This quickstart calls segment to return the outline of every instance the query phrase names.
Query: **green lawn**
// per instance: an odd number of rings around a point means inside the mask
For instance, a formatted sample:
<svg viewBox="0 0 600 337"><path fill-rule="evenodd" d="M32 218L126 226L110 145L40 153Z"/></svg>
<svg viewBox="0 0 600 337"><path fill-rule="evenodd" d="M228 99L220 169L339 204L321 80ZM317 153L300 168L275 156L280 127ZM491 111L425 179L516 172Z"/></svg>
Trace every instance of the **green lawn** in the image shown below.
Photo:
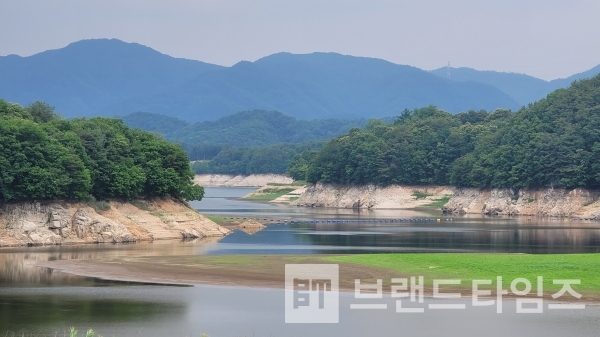
<svg viewBox="0 0 600 337"><path fill-rule="evenodd" d="M277 198L287 194L297 189L295 188L268 188L261 191L246 197L246 199L253 200L273 200Z"/></svg>
<svg viewBox="0 0 600 337"><path fill-rule="evenodd" d="M234 221L229 218L229 217L216 216L210 215L205 215L207 218L218 224L224 224L229 223Z"/></svg>
<svg viewBox="0 0 600 337"><path fill-rule="evenodd" d="M427 207L431 207L440 208L447 204L451 198L451 196L445 196L439 199L434 199L431 203L424 205Z"/></svg>
<svg viewBox="0 0 600 337"><path fill-rule="evenodd" d="M460 279L464 287L470 287L472 280L481 279L491 279L495 282L497 276L502 276L505 287L510 285L511 281L517 278L526 278L532 282L533 289L536 289L537 276L544 276L544 291L558 291L562 286L552 284L553 279L580 279L582 284L573 286L573 290L600 293L600 254L573 254L539 255L511 254L372 254L364 255L355 255L323 257L325 261L336 263L348 263L380 268L395 272L403 276L424 276L430 285L433 278Z"/></svg>
<svg viewBox="0 0 600 337"><path fill-rule="evenodd" d="M427 197L433 195L428 193L420 191L414 191L412 195L413 196L418 200L419 199L423 199Z"/></svg>

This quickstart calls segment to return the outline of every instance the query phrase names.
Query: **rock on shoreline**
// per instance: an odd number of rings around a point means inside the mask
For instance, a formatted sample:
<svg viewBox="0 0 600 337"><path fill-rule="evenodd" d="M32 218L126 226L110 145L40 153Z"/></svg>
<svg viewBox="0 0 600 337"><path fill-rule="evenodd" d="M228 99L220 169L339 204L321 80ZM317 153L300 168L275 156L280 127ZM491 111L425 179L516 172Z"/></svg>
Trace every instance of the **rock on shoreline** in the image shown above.
<svg viewBox="0 0 600 337"><path fill-rule="evenodd" d="M574 190L556 189L551 188L545 189L524 189L520 190L504 189L488 189L458 188L450 200L443 208L443 212L460 214L479 213L489 215L521 215L563 217L580 217L590 219L600 219L600 210L599 191L591 191L579 188Z"/></svg>
<svg viewBox="0 0 600 337"><path fill-rule="evenodd" d="M62 201L42 202L24 202L0 205L0 247L98 243L118 243L190 238L221 237L229 233L229 230L216 224L185 204L172 199L162 199L149 202L143 201L136 202L137 207L133 203L113 202L107 203L105 211L97 210L83 203Z"/></svg>
<svg viewBox="0 0 600 337"><path fill-rule="evenodd" d="M382 187L373 185L353 186L334 185L318 183L308 187L298 200L291 204L306 207L359 208L376 209L406 209L426 206L444 198L450 200L441 208L445 213L462 214L508 215L528 215L558 217L576 217L590 219L600 219L600 191L592 191L584 189L569 190L548 188L527 190L458 188L450 186L405 186L393 185Z"/></svg>
<svg viewBox="0 0 600 337"><path fill-rule="evenodd" d="M454 187L440 186L407 186L391 185L386 187L382 187L373 185L353 186L346 186L317 183L316 185L309 186L303 194L292 205L311 207L359 208L376 209L409 209L424 206L442 198L453 195L454 191Z"/></svg>

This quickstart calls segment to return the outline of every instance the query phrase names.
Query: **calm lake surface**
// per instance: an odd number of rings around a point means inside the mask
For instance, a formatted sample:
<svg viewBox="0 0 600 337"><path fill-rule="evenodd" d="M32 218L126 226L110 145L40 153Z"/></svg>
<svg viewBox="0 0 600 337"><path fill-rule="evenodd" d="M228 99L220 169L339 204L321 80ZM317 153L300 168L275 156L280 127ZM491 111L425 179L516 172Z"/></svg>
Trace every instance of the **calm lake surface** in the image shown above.
<svg viewBox="0 0 600 337"><path fill-rule="evenodd" d="M129 256L228 254L310 254L384 252L490 252L569 253L598 252L600 247L600 223L587 221L563 221L533 218L500 218L450 217L434 212L386 210L367 211L289 207L231 199L250 193L253 189L233 188L207 188L205 200L191 204L204 213L244 217L294 220L293 224L272 225L252 235L237 231L217 242L167 242L151 244L101 245L70 247L43 247L0 250L0 335L20 335L24 330L37 336L62 334L72 325L81 331L92 327L104 336L198 336L205 331L210 337L221 336L396 336L401 335L424 336L594 336L600 328L600 308L592 305L581 311L546 311L542 314L516 314L514 301L504 301L504 314L497 314L494 307L473 308L465 299L466 310L427 311L423 314L399 314L395 312L395 302L388 297L378 301L388 304L388 310L349 310L350 304L356 301L351 294L342 294L340 301L340 324L284 324L284 296L282 290L206 286L182 287L111 282L71 275L34 266L37 262L61 259L84 259ZM347 221L336 223L309 223L317 219ZM440 222L417 222L416 219L440 219ZM379 222L346 222L349 220L375 220ZM407 222L390 222L395 219L403 219Z"/></svg>

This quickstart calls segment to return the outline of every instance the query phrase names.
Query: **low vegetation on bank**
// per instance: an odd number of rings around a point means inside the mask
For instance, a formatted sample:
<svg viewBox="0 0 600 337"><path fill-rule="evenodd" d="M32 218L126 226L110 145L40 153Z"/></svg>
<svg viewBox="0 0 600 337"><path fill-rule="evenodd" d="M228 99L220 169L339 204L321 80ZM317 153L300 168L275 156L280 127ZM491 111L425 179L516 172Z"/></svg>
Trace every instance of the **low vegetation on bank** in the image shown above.
<svg viewBox="0 0 600 337"><path fill-rule="evenodd" d="M188 256L134 257L111 259L107 261L98 260L90 261L88 265L78 264L73 261L55 261L45 262L44 266L75 272L86 270L86 275L101 276L106 272L116 268L117 263L128 272L120 277L141 281L151 279L156 282L163 282L189 284L214 284L240 286L281 287L285 282L285 264L339 264L340 288L346 291L354 291L355 279L360 279L366 283L372 283L381 278L384 291L389 293L392 278L406 278L423 276L426 293L431 294L433 279L461 279L460 285L452 286L451 289L461 289L463 296L468 296L472 288L472 280L492 280L493 285L480 287L494 291L498 275L503 278L503 289L510 288L510 283L517 278L524 278L531 282L533 295L537 289L538 276L543 277L544 296L554 294L563 287L559 284L554 284L553 280L580 280L580 284L573 285L574 290L584 295L583 300L600 301L600 254L543 254L539 255L519 254L458 253L430 254L410 253L406 254L385 254L325 255L210 255ZM575 299L566 295L564 300ZM184 278L173 275L186 275Z"/></svg>
<svg viewBox="0 0 600 337"><path fill-rule="evenodd" d="M276 186L268 185L254 192L249 195L244 197L244 199L262 201L271 201L281 197L290 193L298 189L298 186L282 185Z"/></svg>
<svg viewBox="0 0 600 337"><path fill-rule="evenodd" d="M457 254L453 253L439 254L367 254L324 257L322 260L333 263L347 263L361 266L378 268L407 276L424 276L427 284L431 285L433 279L461 279L463 288L470 288L473 280L491 280L495 281L497 276L502 276L507 283L517 278L526 278L531 282L535 291L538 275L543 277L544 292L555 292L561 289L562 285L558 284L553 284L553 280L578 279L582 283L573 287L587 293L600 294L600 254L548 254L540 255L518 254Z"/></svg>
<svg viewBox="0 0 600 337"><path fill-rule="evenodd" d="M431 203L425 205L425 207L430 207L438 209L446 205L450 200L452 196L451 195L447 195L443 197L438 199L434 199Z"/></svg>

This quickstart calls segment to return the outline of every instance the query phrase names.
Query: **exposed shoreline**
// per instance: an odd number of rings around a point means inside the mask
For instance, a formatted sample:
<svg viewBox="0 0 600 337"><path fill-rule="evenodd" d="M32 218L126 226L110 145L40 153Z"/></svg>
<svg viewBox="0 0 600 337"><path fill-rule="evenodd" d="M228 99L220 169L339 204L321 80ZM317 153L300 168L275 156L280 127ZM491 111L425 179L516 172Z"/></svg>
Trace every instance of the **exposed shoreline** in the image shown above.
<svg viewBox="0 0 600 337"><path fill-rule="evenodd" d="M229 255L227 256L157 256L109 259L48 261L36 264L37 267L50 268L64 273L107 280L170 285L204 285L283 289L285 282L285 263L318 264L329 263L324 255L242 255ZM340 273L340 292L355 292L354 280L358 279L366 283L374 283L376 279L383 279L383 292L389 294L390 288L389 280L393 277L408 277L416 275L406 275L386 269L348 263L339 263ZM600 301L600 292L587 292L582 299L574 302L598 305ZM460 292L463 298L469 298L472 294L470 287L452 287L444 286L444 292ZM551 296L551 292L545 292L543 299L556 302L573 302L568 300L554 300ZM430 297L434 294L431 284L425 284L424 295ZM516 295L510 294L506 298L515 299ZM534 291L530 297L535 297ZM491 296L495 296L493 290Z"/></svg>
<svg viewBox="0 0 600 337"><path fill-rule="evenodd" d="M573 218L591 220L600 219L600 191L588 190L579 188L570 190L548 188L544 189L521 189L523 190L458 188L451 186L408 186L392 185L384 187L375 185L349 186L318 183L307 187L298 200L291 202L291 205L307 207L322 207L368 209L404 209L435 208L449 214L513 215L537 216L561 218Z"/></svg>
<svg viewBox="0 0 600 337"><path fill-rule="evenodd" d="M206 187L262 187L270 183L283 184L289 184L293 183L293 179L281 174L266 174L238 175L212 174L197 174L194 178L194 183Z"/></svg>
<svg viewBox="0 0 600 337"><path fill-rule="evenodd" d="M222 237L230 233L230 231L212 221L183 202L171 199L157 199L149 201L142 200L127 202L112 201L93 204L66 201L28 202L13 203L0 206L0 247L38 246L55 245L73 245L105 243L150 242L157 240L162 240Z"/></svg>

